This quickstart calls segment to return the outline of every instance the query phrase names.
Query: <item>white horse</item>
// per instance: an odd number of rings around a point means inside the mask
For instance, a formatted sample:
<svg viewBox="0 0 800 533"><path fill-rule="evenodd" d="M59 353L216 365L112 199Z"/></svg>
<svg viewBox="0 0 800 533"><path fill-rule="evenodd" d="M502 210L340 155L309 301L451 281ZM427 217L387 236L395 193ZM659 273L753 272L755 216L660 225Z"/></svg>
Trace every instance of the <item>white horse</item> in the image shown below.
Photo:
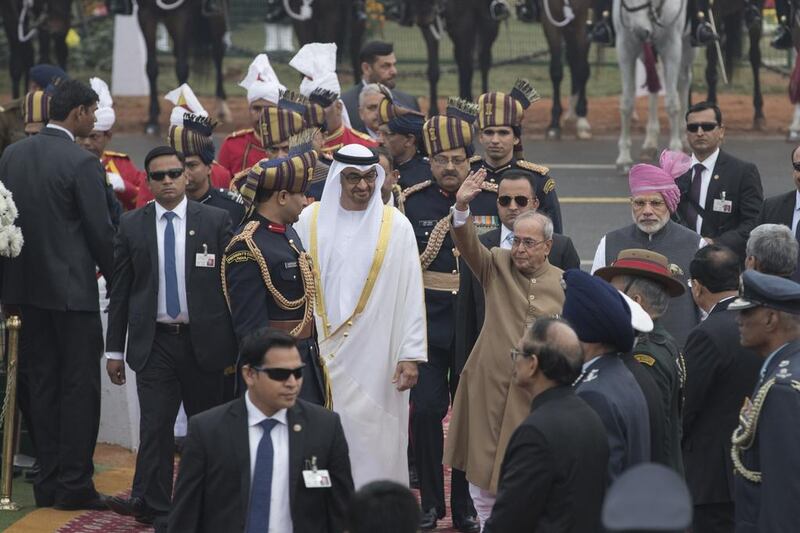
<svg viewBox="0 0 800 533"><path fill-rule="evenodd" d="M635 100L636 59L641 55L644 43L651 42L657 52L662 65L663 77L662 82L665 92L665 108L669 119L670 129L669 149L682 150L686 133L683 127L685 110L691 83L691 66L694 56L686 26L686 0L613 0L613 19L616 30L616 47L622 85L620 104L621 120L621 130L618 145L619 153L616 163L618 169L627 173L633 163L630 152L631 143L630 126ZM656 153L660 128L657 112L658 108L658 94L650 94L648 119L642 152Z"/></svg>

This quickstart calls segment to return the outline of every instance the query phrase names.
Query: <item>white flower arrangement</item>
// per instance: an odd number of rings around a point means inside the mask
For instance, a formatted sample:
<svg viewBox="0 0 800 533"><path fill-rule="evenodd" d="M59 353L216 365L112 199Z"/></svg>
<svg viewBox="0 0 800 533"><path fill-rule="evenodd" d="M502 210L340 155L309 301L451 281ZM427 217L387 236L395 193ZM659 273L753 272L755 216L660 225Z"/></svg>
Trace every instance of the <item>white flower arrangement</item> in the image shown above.
<svg viewBox="0 0 800 533"><path fill-rule="evenodd" d="M13 199L12 193L0 182L0 256L13 258L20 254L24 241L21 229L13 224L18 215L18 211Z"/></svg>

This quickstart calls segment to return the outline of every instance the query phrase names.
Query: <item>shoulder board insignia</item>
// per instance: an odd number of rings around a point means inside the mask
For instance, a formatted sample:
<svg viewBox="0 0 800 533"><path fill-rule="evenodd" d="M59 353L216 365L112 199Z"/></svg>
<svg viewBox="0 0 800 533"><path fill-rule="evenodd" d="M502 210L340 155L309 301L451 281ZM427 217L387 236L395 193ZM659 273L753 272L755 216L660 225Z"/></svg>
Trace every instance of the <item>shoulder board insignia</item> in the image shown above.
<svg viewBox="0 0 800 533"><path fill-rule="evenodd" d="M243 204L243 197L237 192L230 190L225 189L220 187L219 191L222 195L224 197L239 204Z"/></svg>
<svg viewBox="0 0 800 533"><path fill-rule="evenodd" d="M543 188L543 193L547 194L551 192L555 189L555 182L553 178L548 178L548 179Z"/></svg>
<svg viewBox="0 0 800 533"><path fill-rule="evenodd" d="M417 192L423 190L431 185L434 182L430 179L423 182L421 182L405 189L402 193L402 200L405 202L408 198L410 196Z"/></svg>
<svg viewBox="0 0 800 533"><path fill-rule="evenodd" d="M547 167L523 160L517 160L516 163L518 167L545 175L549 174L550 169Z"/></svg>
<svg viewBox="0 0 800 533"><path fill-rule="evenodd" d="M225 256L225 263L229 265L236 263L241 263L249 261L254 261L256 260L252 253L246 249L237 251Z"/></svg>
<svg viewBox="0 0 800 533"><path fill-rule="evenodd" d="M590 371L583 381L585 382L589 382L594 380L598 377L599 373L599 370L595 368Z"/></svg>
<svg viewBox="0 0 800 533"><path fill-rule="evenodd" d="M116 157L120 158L129 159L129 155L124 153L112 151L106 151L105 150L104 155L110 157Z"/></svg>
<svg viewBox="0 0 800 533"><path fill-rule="evenodd" d="M482 157L479 155L475 155L470 158L469 158L468 162L471 164L478 162L482 160Z"/></svg>
<svg viewBox="0 0 800 533"><path fill-rule="evenodd" d="M244 129L235 131L228 136L228 138L234 138L246 135L254 131L253 128L248 128Z"/></svg>
<svg viewBox="0 0 800 533"><path fill-rule="evenodd" d="M481 189L484 191L493 193L497 193L499 187L497 183L489 182L484 181L481 185Z"/></svg>
<svg viewBox="0 0 800 533"><path fill-rule="evenodd" d="M644 364L648 366L654 366L656 360L652 356L645 354L636 354L632 357L640 363Z"/></svg>
<svg viewBox="0 0 800 533"><path fill-rule="evenodd" d="M358 137L362 139L371 141L375 141L373 138L366 134L357 130L353 129L350 129L351 133Z"/></svg>

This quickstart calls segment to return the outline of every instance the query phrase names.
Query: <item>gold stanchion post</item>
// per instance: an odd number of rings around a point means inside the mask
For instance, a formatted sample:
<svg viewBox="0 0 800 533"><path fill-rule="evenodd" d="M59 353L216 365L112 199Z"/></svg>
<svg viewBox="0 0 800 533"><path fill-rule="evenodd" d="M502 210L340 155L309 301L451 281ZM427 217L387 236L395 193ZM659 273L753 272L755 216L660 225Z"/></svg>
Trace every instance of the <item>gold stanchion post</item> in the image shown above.
<svg viewBox="0 0 800 533"><path fill-rule="evenodd" d="M19 505L12 501L13 464L14 460L16 439L16 387L19 335L22 324L19 316L13 315L6 320L8 339L6 386L5 397L2 410L3 432L2 465L2 483L0 487L0 511L15 511L20 509Z"/></svg>

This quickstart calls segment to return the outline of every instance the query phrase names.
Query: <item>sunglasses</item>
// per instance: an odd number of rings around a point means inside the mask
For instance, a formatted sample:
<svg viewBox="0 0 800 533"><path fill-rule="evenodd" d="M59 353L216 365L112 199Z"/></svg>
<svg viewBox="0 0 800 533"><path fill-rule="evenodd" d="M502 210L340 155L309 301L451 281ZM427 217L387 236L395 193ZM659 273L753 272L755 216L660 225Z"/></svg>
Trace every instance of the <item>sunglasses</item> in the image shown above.
<svg viewBox="0 0 800 533"><path fill-rule="evenodd" d="M172 180L179 178L183 174L184 170L180 168L174 168L170 169L161 171L154 171L149 173L149 179L156 181L163 181L167 176Z"/></svg>
<svg viewBox="0 0 800 533"><path fill-rule="evenodd" d="M702 123L690 123L686 125L686 130L692 133L697 133L700 128L705 132L710 132L717 128L719 124L710 122L704 122Z"/></svg>
<svg viewBox="0 0 800 533"><path fill-rule="evenodd" d="M376 182L377 177L377 172L373 171L366 174L350 174L346 175L342 174L346 182L351 185L355 185L359 183L363 180L368 184Z"/></svg>
<svg viewBox="0 0 800 533"><path fill-rule="evenodd" d="M284 382L288 380L290 376L294 376L298 380L303 377L303 370L306 364L303 364L295 369L279 368L265 368L253 366L249 367L258 372L264 373L271 379L275 381Z"/></svg>
<svg viewBox="0 0 800 533"><path fill-rule="evenodd" d="M503 207L508 207L512 200L520 207L526 207L531 199L525 196L515 196L513 197L505 195L503 196L499 196L497 199L498 204Z"/></svg>

